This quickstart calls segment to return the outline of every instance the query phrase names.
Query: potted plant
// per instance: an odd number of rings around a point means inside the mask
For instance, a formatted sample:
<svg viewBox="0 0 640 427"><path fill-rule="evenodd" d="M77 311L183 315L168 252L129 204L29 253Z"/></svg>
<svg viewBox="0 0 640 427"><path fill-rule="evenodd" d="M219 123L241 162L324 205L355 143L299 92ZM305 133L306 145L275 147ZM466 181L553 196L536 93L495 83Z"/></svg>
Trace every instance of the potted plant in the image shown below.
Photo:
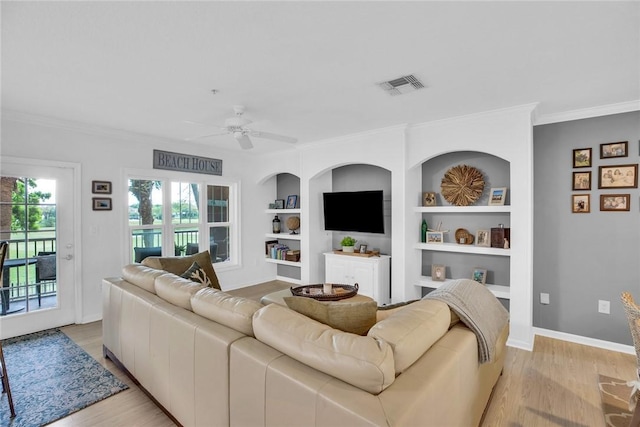
<svg viewBox="0 0 640 427"><path fill-rule="evenodd" d="M174 243L174 250L175 256L182 256L186 250L186 245L180 245L176 243Z"/></svg>
<svg viewBox="0 0 640 427"><path fill-rule="evenodd" d="M340 243L342 247L343 252L348 253L353 253L356 242L356 240L349 236L345 236L341 241Z"/></svg>

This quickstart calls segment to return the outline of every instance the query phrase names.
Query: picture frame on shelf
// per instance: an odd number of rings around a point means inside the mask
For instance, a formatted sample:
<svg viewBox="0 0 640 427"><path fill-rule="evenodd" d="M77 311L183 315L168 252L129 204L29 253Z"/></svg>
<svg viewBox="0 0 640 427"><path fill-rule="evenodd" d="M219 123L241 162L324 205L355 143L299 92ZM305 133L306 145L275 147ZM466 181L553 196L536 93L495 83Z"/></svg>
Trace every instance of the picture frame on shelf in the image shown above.
<svg viewBox="0 0 640 427"><path fill-rule="evenodd" d="M426 243L438 244L442 244L444 240L443 237L443 232L435 231L427 231L426 236Z"/></svg>
<svg viewBox="0 0 640 427"><path fill-rule="evenodd" d="M499 187L495 188L491 188L489 195L489 199L488 206L501 206L505 204L507 192L507 187Z"/></svg>
<svg viewBox="0 0 640 427"><path fill-rule="evenodd" d="M367 247L369 247L365 244L361 244L359 248L359 253L364 254L368 253L367 252Z"/></svg>
<svg viewBox="0 0 640 427"><path fill-rule="evenodd" d="M482 268L476 267L473 270L471 279L483 285L487 284L486 283L487 270Z"/></svg>
<svg viewBox="0 0 640 427"><path fill-rule="evenodd" d="M580 171L576 172L573 172L573 183L572 190L574 191L587 190L591 190L591 171Z"/></svg>
<svg viewBox="0 0 640 427"><path fill-rule="evenodd" d="M576 194L572 196L572 213L590 213L590 194Z"/></svg>
<svg viewBox="0 0 640 427"><path fill-rule="evenodd" d="M604 194L600 196L600 211L630 211L630 194Z"/></svg>
<svg viewBox="0 0 640 427"><path fill-rule="evenodd" d="M627 164L623 165L599 166L599 182L598 189L617 188L638 188L638 164Z"/></svg>
<svg viewBox="0 0 640 427"><path fill-rule="evenodd" d="M276 199L275 202L275 209L284 209L285 203L284 199Z"/></svg>
<svg viewBox="0 0 640 427"><path fill-rule="evenodd" d="M617 142L600 144L600 159L611 158L624 157L628 157L628 141L620 141L622 142Z"/></svg>
<svg viewBox="0 0 640 427"><path fill-rule="evenodd" d="M422 203L423 201L423 206L436 206L436 193L434 192L423 192L423 198Z"/></svg>
<svg viewBox="0 0 640 427"><path fill-rule="evenodd" d="M93 181L92 182L92 193L95 194L111 194L112 192L112 183L109 181L99 181L95 180Z"/></svg>
<svg viewBox="0 0 640 427"><path fill-rule="evenodd" d="M592 148L580 148L573 150L573 168L583 168L592 166Z"/></svg>
<svg viewBox="0 0 640 427"><path fill-rule="evenodd" d="M297 200L298 196L296 195L289 195L287 198L286 209L295 209L297 204Z"/></svg>
<svg viewBox="0 0 640 427"><path fill-rule="evenodd" d="M488 230L477 230L476 233L476 246L487 247L489 247L491 242L490 235L490 231Z"/></svg>
<svg viewBox="0 0 640 427"><path fill-rule="evenodd" d="M92 198L92 209L95 211L108 211L112 210L112 199L110 198Z"/></svg>
<svg viewBox="0 0 640 427"><path fill-rule="evenodd" d="M268 208L270 209L274 209L276 208L276 204L274 203L269 203Z"/></svg>
<svg viewBox="0 0 640 427"><path fill-rule="evenodd" d="M437 264L433 264L432 266L431 273L431 277L432 281L445 281L446 277L446 267L445 265Z"/></svg>

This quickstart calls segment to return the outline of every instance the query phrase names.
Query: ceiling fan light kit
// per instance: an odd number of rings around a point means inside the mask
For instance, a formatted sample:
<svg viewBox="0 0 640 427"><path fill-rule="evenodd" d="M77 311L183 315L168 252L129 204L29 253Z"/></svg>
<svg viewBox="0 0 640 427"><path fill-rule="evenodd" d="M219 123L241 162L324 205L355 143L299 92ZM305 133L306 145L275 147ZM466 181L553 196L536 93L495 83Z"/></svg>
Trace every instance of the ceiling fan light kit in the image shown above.
<svg viewBox="0 0 640 427"><path fill-rule="evenodd" d="M220 133L209 134L194 138L189 140L202 139L215 136L231 134L239 144L242 149L249 149L253 148L253 144L249 136L289 143L296 143L297 139L292 137L254 130L246 127L248 125L252 123L252 120L243 117L244 111L244 106L234 104L233 108L235 116L226 119L224 126L220 128L222 132Z"/></svg>

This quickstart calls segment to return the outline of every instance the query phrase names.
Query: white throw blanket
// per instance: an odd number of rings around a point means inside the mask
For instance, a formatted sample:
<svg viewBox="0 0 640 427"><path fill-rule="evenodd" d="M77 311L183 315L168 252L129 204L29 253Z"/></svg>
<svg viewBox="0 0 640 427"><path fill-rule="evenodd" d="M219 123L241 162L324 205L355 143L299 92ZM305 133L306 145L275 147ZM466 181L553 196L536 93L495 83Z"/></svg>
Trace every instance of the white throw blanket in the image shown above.
<svg viewBox="0 0 640 427"><path fill-rule="evenodd" d="M509 313L492 293L484 286L470 279L460 279L446 284L428 294L424 299L435 299L446 303L460 318L463 323L474 332L477 338L479 358L480 363L490 362L494 360L496 344L499 335L509 320Z"/></svg>

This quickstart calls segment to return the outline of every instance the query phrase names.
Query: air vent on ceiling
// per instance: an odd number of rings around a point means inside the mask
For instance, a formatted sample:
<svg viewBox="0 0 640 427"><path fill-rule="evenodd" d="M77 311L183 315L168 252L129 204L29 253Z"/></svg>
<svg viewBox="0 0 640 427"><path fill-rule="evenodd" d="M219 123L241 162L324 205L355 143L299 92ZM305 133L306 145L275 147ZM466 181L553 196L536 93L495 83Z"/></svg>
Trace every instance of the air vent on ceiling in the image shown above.
<svg viewBox="0 0 640 427"><path fill-rule="evenodd" d="M413 75L407 75L391 80L382 82L377 84L390 95L394 96L414 91L425 87L423 83L419 79Z"/></svg>

